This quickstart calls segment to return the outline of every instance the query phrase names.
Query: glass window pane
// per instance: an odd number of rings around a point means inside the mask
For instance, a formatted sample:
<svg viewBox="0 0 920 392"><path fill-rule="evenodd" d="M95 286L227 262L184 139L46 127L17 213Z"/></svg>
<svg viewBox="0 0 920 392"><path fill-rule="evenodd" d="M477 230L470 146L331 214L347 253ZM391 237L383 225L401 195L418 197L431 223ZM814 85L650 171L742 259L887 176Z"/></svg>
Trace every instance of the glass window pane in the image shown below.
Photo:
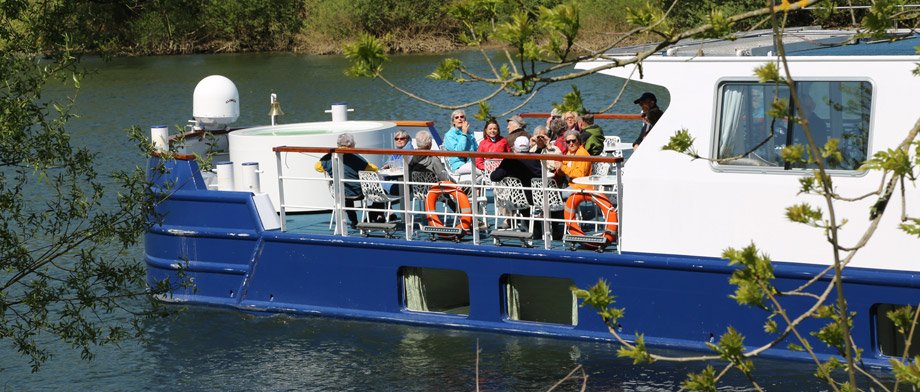
<svg viewBox="0 0 920 392"><path fill-rule="evenodd" d="M716 157L723 160L720 165L780 167L791 169L814 168L813 164L786 164L780 157L779 153L786 145L808 145L803 126L792 120L791 132L786 129L790 122L786 118L774 119L767 114L774 100L781 99L790 102L790 93L785 86L748 82L724 83L720 91L717 149ZM827 159L827 168L837 170L856 170L867 157L872 88L870 83L861 81L809 81L796 84L803 111L797 115L797 109L790 104L790 113L797 117L807 119L812 136L818 147L823 148L831 138L837 139L842 159Z"/></svg>
<svg viewBox="0 0 920 392"><path fill-rule="evenodd" d="M726 165L751 166L777 166L782 167L783 163L778 154L779 150L785 145L785 120L775 120L767 114L777 94L782 98L787 97L786 89L772 85L753 83L733 83L723 85L721 92L719 124L718 159L731 159L720 163Z"/></svg>

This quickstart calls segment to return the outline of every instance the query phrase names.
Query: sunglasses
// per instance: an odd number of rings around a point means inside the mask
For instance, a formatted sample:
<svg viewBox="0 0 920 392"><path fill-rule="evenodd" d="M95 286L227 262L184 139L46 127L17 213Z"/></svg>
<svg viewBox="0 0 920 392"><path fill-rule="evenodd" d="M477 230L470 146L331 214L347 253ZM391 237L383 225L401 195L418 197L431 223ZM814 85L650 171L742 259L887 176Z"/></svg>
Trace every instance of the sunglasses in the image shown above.
<svg viewBox="0 0 920 392"><path fill-rule="evenodd" d="M568 144L573 144L578 142L578 140L576 139L567 139L565 142Z"/></svg>
<svg viewBox="0 0 920 392"><path fill-rule="evenodd" d="M462 119L466 117L463 115L457 115L459 116L454 116L454 119Z"/></svg>
<svg viewBox="0 0 920 392"><path fill-rule="evenodd" d="M408 140L408 137L395 137L394 140L398 141L403 140Z"/></svg>

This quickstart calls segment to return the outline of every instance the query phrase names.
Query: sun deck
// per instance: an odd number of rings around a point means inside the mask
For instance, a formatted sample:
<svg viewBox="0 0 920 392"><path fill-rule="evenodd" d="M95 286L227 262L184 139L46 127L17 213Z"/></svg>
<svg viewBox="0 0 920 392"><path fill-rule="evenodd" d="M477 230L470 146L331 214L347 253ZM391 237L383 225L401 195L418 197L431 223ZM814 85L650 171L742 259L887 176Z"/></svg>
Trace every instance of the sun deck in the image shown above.
<svg viewBox="0 0 920 392"><path fill-rule="evenodd" d="M596 157L578 157L541 154L485 153L461 153L439 151L276 147L279 166L279 193L286 195L282 189L290 182L313 182L311 188L326 189L333 200L334 210L308 213L288 213L288 209L315 210L317 206L280 203L280 229L284 232L344 236L367 236L404 239L411 241L449 241L458 243L506 245L552 249L587 249L599 251L619 251L617 238L619 229L618 212L622 190L619 176L622 160L619 154ZM367 156L401 154L406 168L412 156L463 156L470 159L481 158L487 162L487 170L474 169L472 174L449 181L407 179L409 172L363 172L361 179L346 179L341 176L343 157L347 154L361 154ZM503 159L548 162L563 160L592 163L592 175L568 180L589 185L586 189L560 189L552 173L542 163L540 176L522 179L507 177L510 181L492 181L490 175ZM284 172L281 164L287 154L301 154L305 153L334 155L331 161L333 175L320 178L289 176ZM349 208L344 197L344 186L350 183L359 183L364 194ZM350 222L344 217L352 210L361 222ZM611 151L618 146L611 144Z"/></svg>

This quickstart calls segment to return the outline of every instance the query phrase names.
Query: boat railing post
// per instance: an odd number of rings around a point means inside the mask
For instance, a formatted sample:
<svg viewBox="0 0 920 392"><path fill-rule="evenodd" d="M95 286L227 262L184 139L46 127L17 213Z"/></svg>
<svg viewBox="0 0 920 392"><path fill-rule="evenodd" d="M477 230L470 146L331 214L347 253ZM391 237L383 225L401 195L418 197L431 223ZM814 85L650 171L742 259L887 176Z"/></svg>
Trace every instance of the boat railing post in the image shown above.
<svg viewBox="0 0 920 392"><path fill-rule="evenodd" d="M617 192L616 197L616 202L617 202L615 211L617 212L618 216L616 243L617 247L617 252L618 254L622 253L621 248L621 241L623 233L623 219L622 196L622 178L621 174L622 164L622 159L615 162L616 174L616 188Z"/></svg>
<svg viewBox="0 0 920 392"><path fill-rule="evenodd" d="M546 166L544 161L541 158L540 162L541 170L541 184L540 184L542 191L542 217L541 222L543 229L544 248L548 250L551 248L552 234L551 225L547 218L550 216L548 194L548 175Z"/></svg>
<svg viewBox="0 0 920 392"><path fill-rule="evenodd" d="M478 214L479 201L477 183L482 180L480 177L481 173L476 166L475 158L470 157L471 169L471 196L473 200L471 204L472 222L471 230L473 235L473 242L476 246L480 243L479 228L479 212ZM462 219L462 214L460 218Z"/></svg>
<svg viewBox="0 0 920 392"><path fill-rule="evenodd" d="M403 161L403 174L401 184L402 206L404 211L405 235L406 240L410 240L413 238L414 222L414 217L412 209L413 205L410 205L412 198L410 191L410 187L408 183L410 175L409 166L410 156L402 155L401 158Z"/></svg>
<svg viewBox="0 0 920 392"><path fill-rule="evenodd" d="M344 177L344 171L342 163L342 158L340 152L334 152L331 156L333 186L335 190L334 195L334 200L333 211L336 222L336 227L334 235L347 235L347 232L345 228L345 217L343 213L344 199L344 185L341 179Z"/></svg>
<svg viewBox="0 0 920 392"><path fill-rule="evenodd" d="M283 177L283 170L281 156L282 151L275 151L278 177L277 184L278 182L279 209L280 211L281 231L284 232L286 231L286 216L284 196Z"/></svg>

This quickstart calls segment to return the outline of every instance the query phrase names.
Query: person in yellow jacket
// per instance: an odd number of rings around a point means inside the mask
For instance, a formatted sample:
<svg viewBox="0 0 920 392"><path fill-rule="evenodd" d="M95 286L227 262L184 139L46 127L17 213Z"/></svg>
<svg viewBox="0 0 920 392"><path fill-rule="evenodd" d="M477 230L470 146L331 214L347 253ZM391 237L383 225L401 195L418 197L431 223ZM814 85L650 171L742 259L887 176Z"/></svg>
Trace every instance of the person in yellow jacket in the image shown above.
<svg viewBox="0 0 920 392"><path fill-rule="evenodd" d="M575 184L570 180L575 178L587 176L591 175L591 163L583 161L566 161L557 161L555 165L557 167L556 174L557 180L565 180L568 184L568 192L563 191L563 196L565 197L577 190L588 190L593 188L589 185ZM578 131L570 130L565 132L563 140L566 146L565 155L588 156L590 155L582 145L579 137L580 133Z"/></svg>

